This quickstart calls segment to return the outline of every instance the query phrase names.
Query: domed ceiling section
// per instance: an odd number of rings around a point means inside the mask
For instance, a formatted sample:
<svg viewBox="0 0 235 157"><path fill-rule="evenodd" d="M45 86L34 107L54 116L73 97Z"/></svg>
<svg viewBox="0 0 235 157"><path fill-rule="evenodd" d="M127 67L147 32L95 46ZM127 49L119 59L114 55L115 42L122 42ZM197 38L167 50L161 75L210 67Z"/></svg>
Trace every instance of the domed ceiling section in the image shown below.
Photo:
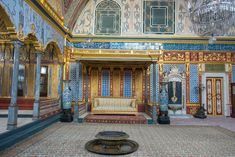
<svg viewBox="0 0 235 157"><path fill-rule="evenodd" d="M65 25L68 29L72 31L79 16L89 0L64 0L64 12L65 14L64 19Z"/></svg>
<svg viewBox="0 0 235 157"><path fill-rule="evenodd" d="M59 16L64 17L64 24L69 30L73 30L73 28L79 16L82 11L83 8L85 8L85 6L89 0L47 0L47 1L51 6L57 13Z"/></svg>

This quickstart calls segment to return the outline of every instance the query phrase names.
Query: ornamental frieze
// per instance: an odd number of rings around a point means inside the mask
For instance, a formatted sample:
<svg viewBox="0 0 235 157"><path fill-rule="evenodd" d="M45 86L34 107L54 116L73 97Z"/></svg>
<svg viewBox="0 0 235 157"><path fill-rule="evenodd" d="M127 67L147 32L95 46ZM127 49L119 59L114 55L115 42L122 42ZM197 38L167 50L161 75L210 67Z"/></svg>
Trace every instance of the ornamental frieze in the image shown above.
<svg viewBox="0 0 235 157"><path fill-rule="evenodd" d="M203 54L204 56L204 61L226 61L227 60L226 55L226 53L205 53Z"/></svg>
<svg viewBox="0 0 235 157"><path fill-rule="evenodd" d="M164 52L163 57L164 61L185 61L185 53L179 52Z"/></svg>
<svg viewBox="0 0 235 157"><path fill-rule="evenodd" d="M199 59L199 54L196 52L191 52L190 55L190 61L198 61Z"/></svg>
<svg viewBox="0 0 235 157"><path fill-rule="evenodd" d="M231 56L231 61L234 62L235 62L235 53L232 53Z"/></svg>

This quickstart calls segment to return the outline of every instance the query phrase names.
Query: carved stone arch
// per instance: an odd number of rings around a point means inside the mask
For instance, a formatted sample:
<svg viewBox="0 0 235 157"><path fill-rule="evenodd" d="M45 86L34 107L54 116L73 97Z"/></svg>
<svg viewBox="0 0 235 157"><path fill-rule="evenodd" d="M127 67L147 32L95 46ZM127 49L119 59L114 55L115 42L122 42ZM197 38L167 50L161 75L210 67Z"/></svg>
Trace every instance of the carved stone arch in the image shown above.
<svg viewBox="0 0 235 157"><path fill-rule="evenodd" d="M0 3L0 40L11 41L11 39L13 39L17 38L16 33L16 31L13 23L10 18L10 17L7 13L2 5Z"/></svg>
<svg viewBox="0 0 235 157"><path fill-rule="evenodd" d="M113 5L121 9L121 4L118 3L120 2L113 0L101 0L100 2L96 4L95 8L103 7L100 5L105 5L105 3L109 3L107 5L111 4L115 4Z"/></svg>
<svg viewBox="0 0 235 157"><path fill-rule="evenodd" d="M181 114L186 114L186 80L185 73L180 73L178 68L175 66L173 66L170 70L170 72L169 73L165 73L164 78L164 82L168 82L168 90L169 102L168 106L170 110L169 111L170 114L178 114L183 115ZM175 103L171 103L174 102L175 100ZM178 87L182 86L181 87L181 88ZM179 100L181 101L176 101ZM179 93L180 92L182 93ZM178 96L179 95L181 96Z"/></svg>
<svg viewBox="0 0 235 157"><path fill-rule="evenodd" d="M2 32L15 31L15 28L13 23L5 10L0 3L0 32Z"/></svg>
<svg viewBox="0 0 235 157"><path fill-rule="evenodd" d="M46 45L45 50L45 54L49 53L53 53L53 54L57 59L58 57L58 62L61 62L59 63L63 62L63 56L58 45L55 41L51 41Z"/></svg>

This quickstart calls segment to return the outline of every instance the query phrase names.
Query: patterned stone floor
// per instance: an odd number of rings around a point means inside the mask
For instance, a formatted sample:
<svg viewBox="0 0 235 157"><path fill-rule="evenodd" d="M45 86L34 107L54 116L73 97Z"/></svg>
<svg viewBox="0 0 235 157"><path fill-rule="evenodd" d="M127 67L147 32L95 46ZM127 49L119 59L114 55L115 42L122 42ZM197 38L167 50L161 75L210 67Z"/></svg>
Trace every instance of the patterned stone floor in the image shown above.
<svg viewBox="0 0 235 157"><path fill-rule="evenodd" d="M130 135L130 139L134 140L139 143L139 150L127 156L134 157L179 157L183 156L188 157L235 157L235 132L233 132L223 128L214 126L178 126L164 125L128 124L99 124L91 123L93 124L85 123L81 124L75 123L59 123L54 124L41 132L27 139L0 153L2 157L10 157L14 156L21 157L29 157L27 156L36 157L90 157L101 156L89 152L84 149L84 146L87 141L94 139L94 137L98 132L106 130L120 131L124 131Z"/></svg>
<svg viewBox="0 0 235 157"><path fill-rule="evenodd" d="M235 132L235 118L227 117L221 116L223 117L208 117L205 119L189 118L171 118L171 125L195 125L212 126L219 126Z"/></svg>
<svg viewBox="0 0 235 157"><path fill-rule="evenodd" d="M9 130L5 129L7 128L7 120L8 120L6 116L6 118L4 117L2 118L0 118L0 134L5 132ZM17 124L18 122L17 126L19 127L32 122L32 118L18 118L18 120Z"/></svg>

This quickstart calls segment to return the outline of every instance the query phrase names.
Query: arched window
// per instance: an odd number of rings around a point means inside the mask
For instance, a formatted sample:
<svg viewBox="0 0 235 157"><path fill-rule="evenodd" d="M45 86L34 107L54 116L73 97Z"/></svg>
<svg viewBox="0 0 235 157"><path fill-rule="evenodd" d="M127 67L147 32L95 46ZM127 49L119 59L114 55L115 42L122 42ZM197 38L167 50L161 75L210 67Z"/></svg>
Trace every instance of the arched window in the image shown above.
<svg viewBox="0 0 235 157"><path fill-rule="evenodd" d="M104 0L97 5L95 15L95 34L99 34L108 35L110 34L115 35L120 35L121 30L121 9L118 3L112 0Z"/></svg>

